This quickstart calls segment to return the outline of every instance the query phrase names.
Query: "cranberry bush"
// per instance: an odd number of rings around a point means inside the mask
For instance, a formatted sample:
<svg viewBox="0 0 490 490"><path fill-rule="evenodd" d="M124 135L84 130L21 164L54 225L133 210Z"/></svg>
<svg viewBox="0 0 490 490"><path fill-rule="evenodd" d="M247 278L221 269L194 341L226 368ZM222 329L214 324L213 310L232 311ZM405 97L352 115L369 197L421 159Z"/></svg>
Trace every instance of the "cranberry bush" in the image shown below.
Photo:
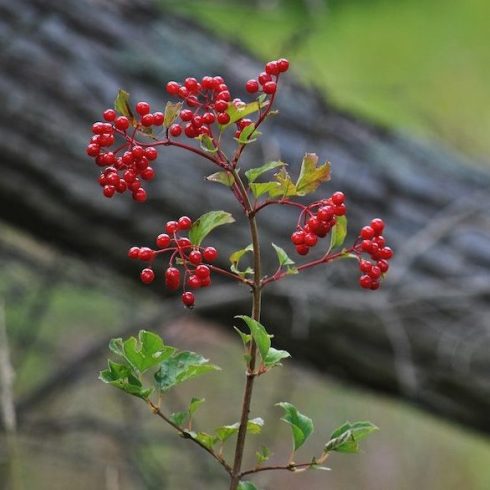
<svg viewBox="0 0 490 490"><path fill-rule="evenodd" d="M260 418L249 419L254 382L291 355L271 346L271 336L260 322L262 291L270 284L311 268L347 258L358 262L360 287L370 290L378 289L393 254L382 235L385 223L378 217L362 228L352 246L343 246L347 232L346 197L340 190L311 203L304 203L303 197L316 191L320 185L330 179L330 163L320 163L315 153L307 153L303 158L297 178L293 179L283 161L273 161L242 172L239 163L244 150L260 136L259 127L271 115L280 77L290 67L286 58L266 63L263 73L245 83L245 90L253 100L246 102L239 98L233 98L224 79L219 76L206 76L199 80L189 77L182 83L171 81L166 84L166 93L179 100L167 102L164 111L152 112L149 103L142 101L131 107L128 93L119 90L113 109L104 110L103 121L93 123L92 134L86 152L102 170L98 181L106 198L130 192L135 201L144 202L148 197L142 183L153 180L155 173L153 165L163 147L173 146L196 154L218 168L207 180L228 187L248 221L251 243L230 255L230 269L217 266L218 249L204 242L215 228L235 222L231 212L212 210L193 220L186 215L167 222L162 233L156 237L155 246L133 246L128 253L129 258L145 263L140 276L142 283L151 284L160 273L169 291L181 290L183 304L188 308L195 307L195 291L212 285L212 277L218 274L242 284L252 291L251 315L238 315L240 328L234 327L243 342L246 372L242 406L238 422L205 433L192 430L193 419L204 399L193 398L183 412L166 413L161 397L179 384L219 368L197 353L182 351L168 345L155 333L140 330L138 337L112 339L108 348L120 361L109 360L107 369L100 372L101 380L145 401L153 413L172 427L180 435L198 445L215 459L230 476L230 489L257 489L254 484L244 479L258 472L280 469L295 472L320 468L332 451L352 453L358 451L359 441L377 429L371 422L345 423L333 431L320 453L303 462L296 462L295 453L307 440L314 428L312 420L287 401L278 403L283 412L282 420L291 426L292 450L289 460L283 464L267 465L271 450L263 447L256 452L256 466L244 469L242 463L247 434L259 434L265 421ZM263 275L257 215L267 207L272 205L292 206L298 211L298 219L290 237L298 256L305 257L315 248L319 250L315 257L297 264L280 245L272 244L278 259L277 270ZM233 461L225 460L223 446L236 437ZM252 266L243 268L241 261L246 254L251 254ZM234 151L227 153L224 142L234 137Z"/></svg>

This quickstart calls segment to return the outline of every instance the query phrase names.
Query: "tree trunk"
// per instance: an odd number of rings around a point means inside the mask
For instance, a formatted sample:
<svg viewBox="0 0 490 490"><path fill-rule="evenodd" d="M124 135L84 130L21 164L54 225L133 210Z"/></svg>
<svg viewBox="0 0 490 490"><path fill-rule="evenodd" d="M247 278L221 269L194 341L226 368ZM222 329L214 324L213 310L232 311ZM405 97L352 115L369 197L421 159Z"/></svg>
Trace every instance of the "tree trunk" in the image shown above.
<svg viewBox="0 0 490 490"><path fill-rule="evenodd" d="M280 156L295 174L304 152L313 152L333 162L333 180L324 192L342 189L348 197L350 240L355 239L356 231L372 217L383 216L387 224L386 237L397 253L389 275L378 293L366 293L357 286L358 269L350 260L290 278L267 292L264 321L273 331L280 346L289 350L297 360L312 364L316 369L402 398L445 417L490 433L489 280L490 258L489 171L471 165L435 144L426 144L346 115L294 80L294 68L281 84L278 100L280 115L268 123L263 138L246 150L246 165L256 165ZM188 153L165 149L157 166L157 180L148 186L150 200L144 205L135 204L127 195L105 200L96 181L98 172L84 152L91 124L112 101L120 86L132 93L133 100L146 99L156 107L165 98L164 83L190 75L222 74L235 92L261 70L261 64L235 46L231 46L191 23L152 6L150 2L101 2L86 0L0 0L0 77L2 178L0 182L0 218L92 263L100 263L122 274L135 277L135 270L124 254L131 244L151 244L165 220L210 209L226 209L239 214L228 189L204 181L202 177L216 171ZM287 248L297 214L282 208L263 212L264 244L271 240ZM248 244L244 225L240 231L221 230L215 235L224 265L229 252ZM205 314L228 323L232 312L247 312L248 294L243 290L242 300L223 299L223 306ZM205 305L211 290L198 299Z"/></svg>

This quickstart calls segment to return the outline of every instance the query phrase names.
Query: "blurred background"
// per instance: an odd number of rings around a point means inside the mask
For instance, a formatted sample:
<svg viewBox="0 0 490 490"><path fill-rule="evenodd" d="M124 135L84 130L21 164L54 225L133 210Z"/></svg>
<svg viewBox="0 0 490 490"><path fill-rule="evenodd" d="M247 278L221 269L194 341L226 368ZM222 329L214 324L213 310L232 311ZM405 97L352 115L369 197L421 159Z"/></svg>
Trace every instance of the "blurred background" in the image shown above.
<svg viewBox="0 0 490 490"><path fill-rule="evenodd" d="M248 312L248 292L224 282L198 296L199 307L189 313L160 286L141 287L137 268L126 259L127 247L136 244L151 244L167 219L222 208L237 212L226 190L203 184L203 177L213 171L191 157L170 150L161 157L148 202L138 206L122 195L109 202L99 191L96 168L83 152L91 127L121 87L131 92L134 101L149 100L153 106L165 104L164 85L168 80L222 74L237 94L269 59L285 56L292 62L278 99L279 113L243 164L251 166L280 157L294 170L307 150L333 162L333 179L324 192L343 189L349 198L349 240L366 221L380 214L387 223L386 237L396 251L392 269L380 292L372 295L358 289L356 266L344 263L293 278L271 289L266 299L264 321L275 334L277 345L290 351L293 359L258 383L251 415L265 418L263 435L250 437L246 461L253 462L255 449L264 444L273 449L273 463L288 458L290 435L274 404L288 399L315 421L316 434L300 454L305 458L318 451L334 429L346 420L370 420L381 428L356 455L333 455L329 462L332 472L258 474L254 481L261 489L484 490L490 488L490 205L489 193L490 67L489 2L482 0L447 2L440 0L308 0L202 1L0 0L0 169L0 395L2 419L0 438L0 489L222 489L228 485L216 464L152 417L145 404L97 381L97 372L105 367L109 337L134 335L142 328L157 330L169 344L200 352L225 369L184 385L166 402L168 411L182 410L193 396L206 398L195 427L205 431L237 421L242 389L241 345L230 327L232 314ZM295 217L285 209L263 215L264 236L286 248ZM249 244L244 228L216 233L223 266L230 252Z"/></svg>

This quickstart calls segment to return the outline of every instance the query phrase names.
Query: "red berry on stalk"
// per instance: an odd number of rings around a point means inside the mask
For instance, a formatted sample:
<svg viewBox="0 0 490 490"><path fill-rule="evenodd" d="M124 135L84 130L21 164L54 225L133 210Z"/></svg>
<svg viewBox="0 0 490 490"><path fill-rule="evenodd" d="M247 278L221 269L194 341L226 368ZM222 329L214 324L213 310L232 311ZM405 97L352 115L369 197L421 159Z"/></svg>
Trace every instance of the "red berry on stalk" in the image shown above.
<svg viewBox="0 0 490 490"><path fill-rule="evenodd" d="M201 280L197 275L193 274L188 278L187 282L188 286L194 289L200 288L201 286Z"/></svg>
<svg viewBox="0 0 490 490"><path fill-rule="evenodd" d="M147 159L151 161L155 160L158 156L158 154L157 150L153 147L147 147L144 152L144 155Z"/></svg>
<svg viewBox="0 0 490 490"><path fill-rule="evenodd" d="M345 200L345 194L339 191L333 194L331 198L333 203L338 206L338 205L343 204Z"/></svg>
<svg viewBox="0 0 490 490"><path fill-rule="evenodd" d="M307 233L304 238L304 242L306 246L312 247L316 245L318 241L318 238L316 234L312 233Z"/></svg>
<svg viewBox="0 0 490 490"><path fill-rule="evenodd" d="M171 81L167 83L166 87L167 93L169 93L171 95L177 95L180 87L180 84L174 81Z"/></svg>
<svg viewBox="0 0 490 490"><path fill-rule="evenodd" d="M180 86L177 93L182 98L187 98L189 94L189 90L184 86Z"/></svg>
<svg viewBox="0 0 490 490"><path fill-rule="evenodd" d="M362 228L360 234L361 238L366 239L364 240L369 240L374 237L374 230L370 226L366 226Z"/></svg>
<svg viewBox="0 0 490 490"><path fill-rule="evenodd" d="M372 265L370 261L362 259L361 261L360 259L359 266L360 270L365 274L369 273L371 271Z"/></svg>
<svg viewBox="0 0 490 490"><path fill-rule="evenodd" d="M291 242L295 245L300 245L304 244L305 238L305 233L302 231L295 231L291 236Z"/></svg>
<svg viewBox="0 0 490 490"><path fill-rule="evenodd" d="M252 93L253 93L257 92L259 88L259 84L257 80L253 79L252 79L248 81L247 80L245 88L247 92Z"/></svg>
<svg viewBox="0 0 490 490"><path fill-rule="evenodd" d="M269 94L273 94L276 92L277 86L276 82L272 81L267 81L269 82L264 83L263 88L264 93Z"/></svg>
<svg viewBox="0 0 490 490"><path fill-rule="evenodd" d="M376 235L380 235L383 231L384 227L384 222L383 220L379 218L376 218L372 220L370 224L374 231Z"/></svg>
<svg viewBox="0 0 490 490"><path fill-rule="evenodd" d="M146 181L148 181L153 180L155 176L155 172L153 168L148 166L148 167L144 169L141 173L141 178Z"/></svg>
<svg viewBox="0 0 490 490"><path fill-rule="evenodd" d="M169 129L171 136L176 137L180 136L182 132L182 127L178 124L172 124Z"/></svg>
<svg viewBox="0 0 490 490"><path fill-rule="evenodd" d="M198 265L195 270L195 274L200 278L205 278L210 276L210 270L208 266L204 265Z"/></svg>
<svg viewBox="0 0 490 490"><path fill-rule="evenodd" d="M362 275L359 280L359 283L362 288L367 289L371 288L373 281L371 277L367 275Z"/></svg>
<svg viewBox="0 0 490 490"><path fill-rule="evenodd" d="M150 105L146 102L138 102L136 105L136 112L141 116L143 116L149 113L150 111Z"/></svg>
<svg viewBox="0 0 490 490"><path fill-rule="evenodd" d="M190 252L188 257L189 261L190 262L195 265L197 265L201 264L202 260L202 256L201 252L197 250L194 250Z"/></svg>
<svg viewBox="0 0 490 490"><path fill-rule="evenodd" d="M146 191L142 188L140 186L140 188L133 192L132 196L135 201L139 202L143 202L147 200L147 195Z"/></svg>
<svg viewBox="0 0 490 490"><path fill-rule="evenodd" d="M167 247L170 245L171 239L169 235L167 234L161 234L157 236L156 242L157 246L162 249Z"/></svg>
<svg viewBox="0 0 490 490"><path fill-rule="evenodd" d="M92 143L87 146L86 151L87 155L94 157L98 155L100 151L100 146L97 144Z"/></svg>
<svg viewBox="0 0 490 490"><path fill-rule="evenodd" d="M230 117L228 113L222 112L217 115L217 119L218 123L223 125L229 123L230 119Z"/></svg>
<svg viewBox="0 0 490 490"><path fill-rule="evenodd" d="M173 234L178 230L179 226L177 221L168 221L165 226L165 229L168 234Z"/></svg>
<svg viewBox="0 0 490 490"><path fill-rule="evenodd" d="M335 206L335 210L334 211L336 216L342 216L346 214L347 209L345 205L346 204L341 203L341 204Z"/></svg>
<svg viewBox="0 0 490 490"><path fill-rule="evenodd" d="M389 264L387 260L383 259L382 259L377 262L377 265L380 269L382 273L386 273L387 272L389 268Z"/></svg>
<svg viewBox="0 0 490 490"><path fill-rule="evenodd" d="M280 72L279 67L277 61L269 61L265 66L265 72L271 75L276 75Z"/></svg>
<svg viewBox="0 0 490 490"><path fill-rule="evenodd" d="M212 262L217 259L218 254L217 250L213 247L206 247L203 252L203 256L206 261L208 262Z"/></svg>
<svg viewBox="0 0 490 490"><path fill-rule="evenodd" d="M141 247L139 251L139 253L138 258L143 261L150 261L154 259L155 253L153 250L147 247Z"/></svg>
<svg viewBox="0 0 490 490"><path fill-rule="evenodd" d="M115 127L119 130L124 131L128 129L129 127L129 119L125 116L120 116L116 118L115 123Z"/></svg>
<svg viewBox="0 0 490 490"><path fill-rule="evenodd" d="M140 276L141 280L144 284L148 284L152 283L155 277L154 271L150 268L146 268L141 271Z"/></svg>
<svg viewBox="0 0 490 490"><path fill-rule="evenodd" d="M285 72L288 70L289 66L289 62L286 58L282 58L277 61L279 72Z"/></svg>
<svg viewBox="0 0 490 490"><path fill-rule="evenodd" d="M265 72L263 72L259 75L258 80L261 85L263 85L272 80L272 76Z"/></svg>
<svg viewBox="0 0 490 490"><path fill-rule="evenodd" d="M179 218L178 222L178 226L179 230L188 230L192 225L192 219L186 216L183 216Z"/></svg>
<svg viewBox="0 0 490 490"><path fill-rule="evenodd" d="M131 247L128 252L128 257L132 259L137 259L139 258L140 248L135 246L136 247Z"/></svg>
<svg viewBox="0 0 490 490"><path fill-rule="evenodd" d="M303 256L308 254L309 250L309 248L308 246L303 244L304 245L298 245L296 246L296 250L298 254Z"/></svg>
<svg viewBox="0 0 490 490"><path fill-rule="evenodd" d="M193 306L195 302L195 297L193 293L191 292L184 292L182 295L182 301L185 306L189 308Z"/></svg>
<svg viewBox="0 0 490 490"><path fill-rule="evenodd" d="M389 247L384 247L379 250L379 255L381 259L391 259L393 256L393 252L391 248Z"/></svg>
<svg viewBox="0 0 490 490"><path fill-rule="evenodd" d="M188 77L190 78L186 78L184 82L185 86L188 90L192 92L198 88L198 80L192 77Z"/></svg>
<svg viewBox="0 0 490 490"><path fill-rule="evenodd" d="M164 114L161 112L157 112L153 113L153 118L154 120L153 125L158 126L162 126L164 122Z"/></svg>
<svg viewBox="0 0 490 490"><path fill-rule="evenodd" d="M178 248L179 247L183 249L191 247L192 243L191 242L188 238L179 238L177 241Z"/></svg>
<svg viewBox="0 0 490 490"><path fill-rule="evenodd" d="M104 111L103 116L106 121L112 122L116 119L117 115L116 111L113 109L106 109L108 110Z"/></svg>
<svg viewBox="0 0 490 490"><path fill-rule="evenodd" d="M180 112L180 117L182 121L187 122L191 121L193 118L193 113L192 111L188 109L185 109Z"/></svg>
<svg viewBox="0 0 490 490"><path fill-rule="evenodd" d="M184 132L187 137L192 138L198 136L198 132L192 123L187 123L184 129Z"/></svg>
<svg viewBox="0 0 490 490"><path fill-rule="evenodd" d="M215 104L215 109L218 113L222 113L226 111L227 110L229 105L227 101L223 100L217 100Z"/></svg>
<svg viewBox="0 0 490 490"><path fill-rule="evenodd" d="M105 197L110 198L115 194L116 190L115 186L113 185L105 185L103 189L103 193Z"/></svg>

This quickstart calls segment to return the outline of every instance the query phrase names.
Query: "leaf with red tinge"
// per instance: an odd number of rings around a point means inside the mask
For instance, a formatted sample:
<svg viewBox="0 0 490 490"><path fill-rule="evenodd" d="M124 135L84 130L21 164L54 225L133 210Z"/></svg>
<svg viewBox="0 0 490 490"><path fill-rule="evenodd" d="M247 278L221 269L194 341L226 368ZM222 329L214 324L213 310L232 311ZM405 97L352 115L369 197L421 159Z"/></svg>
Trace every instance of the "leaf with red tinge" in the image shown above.
<svg viewBox="0 0 490 490"><path fill-rule="evenodd" d="M329 162L327 162L321 165L318 165L318 156L313 153L306 153L303 159L299 177L296 183L297 194L302 196L314 192L322 182L330 181L330 176L331 166Z"/></svg>

